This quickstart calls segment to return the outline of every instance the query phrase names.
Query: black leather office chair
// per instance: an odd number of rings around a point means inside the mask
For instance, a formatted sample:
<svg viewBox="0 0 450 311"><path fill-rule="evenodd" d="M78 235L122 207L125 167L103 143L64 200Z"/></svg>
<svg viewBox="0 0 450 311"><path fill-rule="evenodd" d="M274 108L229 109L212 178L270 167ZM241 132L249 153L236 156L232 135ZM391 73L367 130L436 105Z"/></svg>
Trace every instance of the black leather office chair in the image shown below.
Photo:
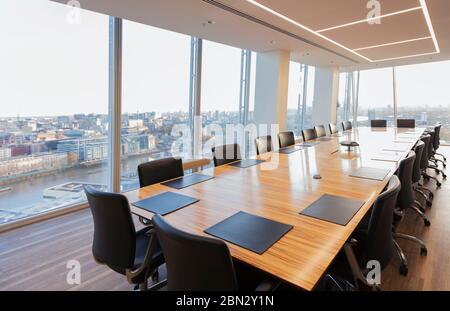
<svg viewBox="0 0 450 311"><path fill-rule="evenodd" d="M316 137L320 138L322 137L326 137L327 135L326 131L325 126L321 125L317 126L315 126L314 129L315 129Z"/></svg>
<svg viewBox="0 0 450 311"><path fill-rule="evenodd" d="M376 128L383 128L387 127L387 120L371 120L371 127Z"/></svg>
<svg viewBox="0 0 450 311"><path fill-rule="evenodd" d="M346 131L352 129L352 123L349 121L343 121L342 124L343 131Z"/></svg>
<svg viewBox="0 0 450 311"><path fill-rule="evenodd" d="M422 213L423 208L420 203L415 199L413 185L413 178L414 166L416 159L416 155L414 151L410 151L410 152L406 158L400 161L398 169L396 174L399 178L401 182L402 187L398 199L398 205L400 210L412 209L414 211L423 219L425 226L430 226L430 222L423 212Z"/></svg>
<svg viewBox="0 0 450 311"><path fill-rule="evenodd" d="M337 124L330 123L329 125L329 129L331 134L335 134L339 133L339 131L336 125Z"/></svg>
<svg viewBox="0 0 450 311"><path fill-rule="evenodd" d="M425 199L427 206L432 207L432 197L430 197L431 190L425 187L420 183L422 176L421 165L422 157L425 156L423 152L425 148L425 143L420 140L415 144L414 151L416 155L414 163L412 178L412 182L414 191ZM422 207L421 210L423 212L425 211Z"/></svg>
<svg viewBox="0 0 450 311"><path fill-rule="evenodd" d="M438 178L434 176L429 175L427 171L429 167L429 157L430 153L429 148L431 148L431 137L429 134L425 134L420 137L421 141L424 142L425 145L423 153L421 160L421 165L422 177L427 181L431 180L431 179L435 181L438 188L440 188L442 185Z"/></svg>
<svg viewBox="0 0 450 311"><path fill-rule="evenodd" d="M316 134L315 129L305 129L301 131L303 132L302 133L303 139L305 142L311 140L317 139L317 135Z"/></svg>
<svg viewBox="0 0 450 311"><path fill-rule="evenodd" d="M295 137L293 132L292 131L288 131L286 132L281 132L278 134L279 144L280 148L284 148L290 146L295 145Z"/></svg>
<svg viewBox="0 0 450 311"><path fill-rule="evenodd" d="M167 289L173 291L235 291L240 289L238 281L239 277L236 272L235 266L227 246L223 241L218 239L195 235L179 230L170 225L160 215L156 215L152 218L155 227L156 233L166 260L167 274ZM266 290L270 290L275 289L279 282L266 282L260 285L259 289Z"/></svg>
<svg viewBox="0 0 450 311"><path fill-rule="evenodd" d="M434 130L435 129L430 129L423 132L426 134L430 135L430 142L428 146L428 162L429 160L428 168L430 169L434 169L437 174L439 175L439 174L443 176L443 179L446 179L447 177L446 173L438 167L437 162L433 162L434 158L433 158L435 153L434 146L434 142L436 134Z"/></svg>
<svg viewBox="0 0 450 311"><path fill-rule="evenodd" d="M269 135L267 136L262 136L255 139L255 142L257 154L258 155L273 151L272 150L272 143L271 136Z"/></svg>
<svg viewBox="0 0 450 311"><path fill-rule="evenodd" d="M139 178L140 188L152 185L158 183L164 182L171 179L183 176L184 174L182 163L182 159L170 157L168 158L159 159L140 164L137 169ZM147 226L151 226L151 221L140 216L139 217L139 221L143 224Z"/></svg>
<svg viewBox="0 0 450 311"><path fill-rule="evenodd" d="M439 149L440 145L440 135L441 125L439 124L435 126L434 125L434 130L435 134L433 140L433 155L430 160L437 166L438 166L438 163L441 163L445 169L446 167L446 161L445 157L441 154L438 154L437 151ZM438 155L444 158L442 159L440 159L436 157Z"/></svg>
<svg viewBox="0 0 450 311"><path fill-rule="evenodd" d="M91 186L85 186L85 191L93 218L94 222L94 232L92 250L93 255L96 262L106 265L113 270L127 277L128 281L132 284L138 284L140 290L147 290L147 279L152 276L158 277L157 268L164 263L164 259L153 229L149 228L145 228L136 232L132 218L127 198L121 194L102 192L98 191ZM157 289L164 285L162 281L150 289Z"/></svg>
<svg viewBox="0 0 450 311"><path fill-rule="evenodd" d="M437 151L440 145L440 140L441 124L439 123L435 126L435 130L436 134L434 145L435 145L435 150ZM444 162L448 161L447 160L445 156L443 154L435 152L437 153L434 154L442 157Z"/></svg>
<svg viewBox="0 0 450 311"><path fill-rule="evenodd" d="M406 158L400 161L399 167L397 173L401 183L401 189L398 197L394 223L396 228L404 215L404 211L409 208L422 217L425 226L430 226L430 222L423 212L420 211L415 200L412 185L412 176L415 158L415 153L411 150ZM427 255L427 249L424 242L416 237L401 233L397 233L394 229L394 239L403 239L414 242L420 245L421 255ZM401 261L401 264L399 270L402 275L406 275L408 272L408 267L406 258L402 250L399 245L395 243L398 255Z"/></svg>
<svg viewBox="0 0 450 311"><path fill-rule="evenodd" d="M397 119L397 128L415 128L415 120L413 119Z"/></svg>
<svg viewBox="0 0 450 311"><path fill-rule="evenodd" d="M175 158L171 157L167 158L155 160L138 165L138 173L140 185L141 188L144 187L169 180L175 178L180 177L184 175L182 160L179 158Z"/></svg>
<svg viewBox="0 0 450 311"><path fill-rule="evenodd" d="M377 260L380 264L381 269L384 269L389 263L395 253L395 243L392 229L394 210L401 187L398 177L394 175L391 178L385 191L380 194L373 205L367 227L357 233L358 240L352 240L344 245L344 251L352 272L355 287L359 289L362 287L375 287L377 286L368 284L367 279L367 263L372 260ZM357 259L353 249L356 248L358 254L360 254Z"/></svg>
<svg viewBox="0 0 450 311"><path fill-rule="evenodd" d="M230 163L241 159L241 156L239 144L231 144L227 145L224 145L216 146L212 148L212 152L213 156L214 164L216 167Z"/></svg>

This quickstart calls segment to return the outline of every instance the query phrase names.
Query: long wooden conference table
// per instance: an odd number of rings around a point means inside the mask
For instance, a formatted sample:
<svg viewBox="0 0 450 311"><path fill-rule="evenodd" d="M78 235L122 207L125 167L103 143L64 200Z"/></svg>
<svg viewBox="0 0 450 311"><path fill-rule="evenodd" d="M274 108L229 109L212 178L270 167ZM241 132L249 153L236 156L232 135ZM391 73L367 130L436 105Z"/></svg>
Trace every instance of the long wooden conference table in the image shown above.
<svg viewBox="0 0 450 311"><path fill-rule="evenodd" d="M380 156L397 154L401 158L405 157L423 132L423 129L404 129L388 128L374 129L361 127L343 133L319 144L290 154L270 153L259 156L268 162L247 168L238 168L226 165L201 171L216 178L179 190L157 184L126 193L130 203L167 191L175 192L198 198L199 202L169 214L164 218L176 228L195 234L208 236L203 231L207 228L238 212L242 211L295 226L287 234L261 255L227 242L229 248L233 257L262 270L282 280L305 290L312 290L320 279L373 203L379 193L381 193L398 166L398 162L374 159ZM336 195L364 201L363 205L345 227L341 225L298 214L324 194ZM390 171L383 181L364 179L349 176L351 172L362 166L367 167L389 169ZM350 152L338 143L344 140L355 140L361 146ZM154 216L150 212L131 205L132 213L150 219ZM319 173L322 179L312 178ZM397 152L392 150L405 149L409 150Z"/></svg>

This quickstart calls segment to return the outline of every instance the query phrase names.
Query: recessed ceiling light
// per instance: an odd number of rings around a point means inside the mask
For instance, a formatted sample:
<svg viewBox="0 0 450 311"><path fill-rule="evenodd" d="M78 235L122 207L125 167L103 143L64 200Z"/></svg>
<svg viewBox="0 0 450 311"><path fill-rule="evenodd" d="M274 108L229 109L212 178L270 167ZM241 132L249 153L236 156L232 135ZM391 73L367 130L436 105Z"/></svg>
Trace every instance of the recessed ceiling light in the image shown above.
<svg viewBox="0 0 450 311"><path fill-rule="evenodd" d="M378 20L387 17L394 16L400 14L407 13L413 11L419 10L423 7L420 6L408 9L390 13L376 17L373 17L344 24L327 28L316 31L320 33L325 32L327 31L345 27L354 25L367 22Z"/></svg>
<svg viewBox="0 0 450 311"><path fill-rule="evenodd" d="M376 45L370 46L354 49L354 51L358 51L363 50L370 49L374 48L387 46L399 44L406 43L423 40L430 39L432 39L431 35L427 37L425 37L413 39L407 40L399 41L383 44Z"/></svg>
<svg viewBox="0 0 450 311"><path fill-rule="evenodd" d="M274 44L277 43L273 40L269 41L270 44Z"/></svg>
<svg viewBox="0 0 450 311"><path fill-rule="evenodd" d="M421 5L426 22L428 27L435 46L436 52L440 54L440 50L439 45L437 41L433 26L431 20L427 6L426 1L424 0L419 0Z"/></svg>
<svg viewBox="0 0 450 311"><path fill-rule="evenodd" d="M409 58L416 57L431 55L434 55L440 53L438 52L429 52L431 53L426 53L410 55L403 56L399 57L389 58L383 59L373 60L373 62L382 62L394 60Z"/></svg>
<svg viewBox="0 0 450 311"><path fill-rule="evenodd" d="M210 20L206 22L211 25L216 24L216 21L212 20Z"/></svg>
<svg viewBox="0 0 450 311"><path fill-rule="evenodd" d="M339 43L313 30L307 27L276 11L262 4L261 4L254 0L245 0L248 2L284 20L317 36L342 48L370 62L372 61L368 58Z"/></svg>
<svg viewBox="0 0 450 311"><path fill-rule="evenodd" d="M254 0L245 0L248 2L294 25L319 37L339 47L364 59L371 63L376 62L399 59L421 56L440 53L439 46L434 31L431 20L425 0L420 0L420 7L417 7L387 14L381 16L358 21L317 31L315 31L304 25L262 4ZM320 33L329 30L347 26L381 18L405 13L412 11L418 10L422 9L424 15L430 32L430 34L435 46L436 52L403 56L399 57L379 60L373 60L357 52L357 50L372 48L376 46L354 49L349 48L335 41ZM391 45L405 42L403 41L393 43L388 43L384 45ZM421 37L416 40L422 39ZM377 46L383 46L382 44Z"/></svg>

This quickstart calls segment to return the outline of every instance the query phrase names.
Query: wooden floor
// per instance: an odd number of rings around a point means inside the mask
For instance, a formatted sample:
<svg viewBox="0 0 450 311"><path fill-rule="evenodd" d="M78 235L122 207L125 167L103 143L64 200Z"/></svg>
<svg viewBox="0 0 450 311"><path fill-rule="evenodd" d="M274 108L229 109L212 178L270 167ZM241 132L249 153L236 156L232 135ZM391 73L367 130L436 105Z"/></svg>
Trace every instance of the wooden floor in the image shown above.
<svg viewBox="0 0 450 311"><path fill-rule="evenodd" d="M89 209L77 212L0 234L0 290L131 290L131 285L127 283L126 278L94 262L91 252L91 246L93 230L92 218ZM444 182L442 188L435 191L435 197L433 207L426 212L432 223L430 228L424 227L422 220L412 214L407 214L398 231L416 236L423 239L426 243L428 248L428 256L420 257L419 247L413 243L405 241L398 241L409 261L409 273L407 277L400 276L398 272L399 261L396 257L382 273L382 290L450 290L450 203L450 182ZM66 266L69 260L78 260L81 264L81 285L69 285L66 280L68 270ZM450 147L441 147L440 151L450 159ZM435 189L434 182L430 181L429 187ZM136 227L140 226L136 220Z"/></svg>

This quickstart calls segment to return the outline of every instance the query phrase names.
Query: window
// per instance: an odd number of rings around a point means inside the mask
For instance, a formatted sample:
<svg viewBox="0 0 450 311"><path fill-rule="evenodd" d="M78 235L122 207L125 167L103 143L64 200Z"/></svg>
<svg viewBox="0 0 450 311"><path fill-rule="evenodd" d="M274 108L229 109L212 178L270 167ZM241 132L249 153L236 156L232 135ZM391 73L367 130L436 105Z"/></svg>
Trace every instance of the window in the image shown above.
<svg viewBox="0 0 450 311"><path fill-rule="evenodd" d="M227 125L235 125L240 124L239 106L240 90L241 68L241 49L236 48L203 39L202 72L201 103L201 111L203 131L203 151L205 155L210 154L212 146L216 144L232 143L237 142L243 147L242 141L243 135L233 131L233 128L228 127L230 131L226 129Z"/></svg>
<svg viewBox="0 0 450 311"><path fill-rule="evenodd" d="M106 190L107 177L108 85L108 16L81 10L80 23L69 23L67 6L48 1L20 0L0 1L0 28L8 31L2 31L2 47L0 51L0 84L2 88L0 95L0 204L0 224L10 222L52 210L85 202L83 184L94 184Z"/></svg>
<svg viewBox="0 0 450 311"><path fill-rule="evenodd" d="M192 153L191 148L192 141L190 129L191 123L189 112L190 60L191 37L134 22L123 20L123 58L122 65L123 69L122 88L122 132L121 143L122 151L121 184L123 192L138 187L137 166L141 163L164 157L173 156L190 157Z"/></svg>
<svg viewBox="0 0 450 311"><path fill-rule="evenodd" d="M388 127L393 125L394 116L393 81L392 68L383 68L381 69L365 70L360 72L358 108L358 124L364 126L370 126L370 120L377 119L386 119L388 122Z"/></svg>
<svg viewBox="0 0 450 311"><path fill-rule="evenodd" d="M306 74L307 78L305 78L307 85L306 104L304 109L303 122L303 128L309 128L313 127L312 119L313 111L314 96L315 82L315 67L311 66L307 66L307 70Z"/></svg>
<svg viewBox="0 0 450 311"><path fill-rule="evenodd" d="M337 108L337 119L336 123L339 124L344 121L353 120L353 113L354 97L353 93L354 79L354 72L344 72L340 73L339 80L339 94Z"/></svg>
<svg viewBox="0 0 450 311"><path fill-rule="evenodd" d="M293 131L297 136L300 135L302 127L302 109L304 81L303 78L304 78L303 65L299 63L295 62L290 62L289 70L288 93L287 121L287 130Z"/></svg>
<svg viewBox="0 0 450 311"><path fill-rule="evenodd" d="M289 74L287 118L287 130L293 131L297 135L301 135L301 130L312 126L312 117L314 90L315 68L307 65L294 62L290 62Z"/></svg>
<svg viewBox="0 0 450 311"><path fill-rule="evenodd" d="M438 122L442 122L441 139L450 141L450 94L448 86L448 72L450 72L450 60L443 62L439 62L396 67L396 84L398 111L398 118L411 118L416 120L416 125L421 126L430 126L434 125Z"/></svg>

